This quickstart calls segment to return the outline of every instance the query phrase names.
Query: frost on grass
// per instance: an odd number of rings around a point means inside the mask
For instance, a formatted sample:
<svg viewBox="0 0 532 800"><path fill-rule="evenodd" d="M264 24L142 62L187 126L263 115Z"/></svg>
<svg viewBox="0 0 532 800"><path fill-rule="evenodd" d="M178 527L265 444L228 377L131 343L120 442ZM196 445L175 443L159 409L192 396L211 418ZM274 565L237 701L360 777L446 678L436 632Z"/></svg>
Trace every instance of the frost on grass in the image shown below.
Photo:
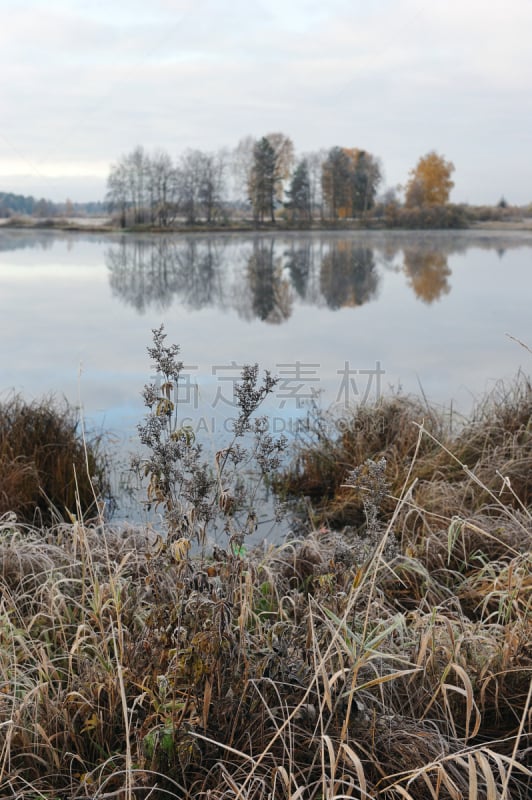
<svg viewBox="0 0 532 800"><path fill-rule="evenodd" d="M345 485L354 489L360 494L366 519L365 529L356 536L353 545L354 558L360 563L367 561L377 550L387 529L379 520L379 511L384 500L389 493L390 486L386 478L386 469L387 463L385 458L381 458L377 461L368 458L365 463L356 467L347 474ZM390 531L383 548L383 556L390 561L398 552L398 544L394 533Z"/></svg>

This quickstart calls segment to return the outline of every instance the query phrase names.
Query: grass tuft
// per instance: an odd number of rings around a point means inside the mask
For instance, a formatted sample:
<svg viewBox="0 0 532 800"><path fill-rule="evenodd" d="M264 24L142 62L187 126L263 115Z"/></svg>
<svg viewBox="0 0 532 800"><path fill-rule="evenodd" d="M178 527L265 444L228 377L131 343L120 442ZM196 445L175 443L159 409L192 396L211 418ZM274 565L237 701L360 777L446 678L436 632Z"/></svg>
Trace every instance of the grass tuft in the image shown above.
<svg viewBox="0 0 532 800"><path fill-rule="evenodd" d="M80 512L83 516L99 514L97 498L110 496L108 466L99 437L91 437L88 442L84 440L79 417L75 410L65 402L60 404L51 397L26 403L18 394L12 394L0 402L0 515L11 512L24 522L48 524L59 519L69 519Z"/></svg>

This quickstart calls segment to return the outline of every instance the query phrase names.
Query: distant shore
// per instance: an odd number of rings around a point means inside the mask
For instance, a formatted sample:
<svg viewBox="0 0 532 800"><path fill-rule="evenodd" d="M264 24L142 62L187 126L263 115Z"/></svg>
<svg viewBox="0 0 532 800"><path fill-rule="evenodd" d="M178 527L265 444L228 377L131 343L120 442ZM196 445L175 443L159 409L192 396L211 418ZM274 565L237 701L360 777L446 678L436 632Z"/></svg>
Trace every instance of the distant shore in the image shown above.
<svg viewBox="0 0 532 800"><path fill-rule="evenodd" d="M228 233L249 233L273 231L283 232L373 231L424 230L485 230L506 232L513 231L532 231L532 217L501 220L474 220L469 222L467 226L447 227L410 227L398 225L389 225L381 219L339 221L326 223L321 221L310 224L289 223L282 221L257 225L247 220L229 222L225 224L211 224L199 223L195 224L179 223L164 227L148 224L121 227L108 218L99 217L71 218L44 218L19 217L15 218L0 219L0 227L12 230L50 230L64 232L131 234L147 233L154 234Z"/></svg>

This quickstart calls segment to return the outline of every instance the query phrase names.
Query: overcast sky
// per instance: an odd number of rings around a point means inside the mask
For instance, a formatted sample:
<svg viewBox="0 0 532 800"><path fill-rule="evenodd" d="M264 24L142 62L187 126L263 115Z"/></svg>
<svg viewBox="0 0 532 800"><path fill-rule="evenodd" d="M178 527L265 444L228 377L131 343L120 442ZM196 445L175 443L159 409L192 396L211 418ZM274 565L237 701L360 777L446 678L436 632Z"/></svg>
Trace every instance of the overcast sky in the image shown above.
<svg viewBox="0 0 532 800"><path fill-rule="evenodd" d="M187 148L215 150L222 146L233 148L243 136L280 131L292 137L297 153L338 145L367 149L382 159L386 187L403 183L420 156L434 149L456 164L454 202L496 203L503 194L512 203L532 202L532 0L264 0L0 0L0 190L21 192L61 200L102 200L110 164L139 144L149 150L160 147L176 157Z"/></svg>

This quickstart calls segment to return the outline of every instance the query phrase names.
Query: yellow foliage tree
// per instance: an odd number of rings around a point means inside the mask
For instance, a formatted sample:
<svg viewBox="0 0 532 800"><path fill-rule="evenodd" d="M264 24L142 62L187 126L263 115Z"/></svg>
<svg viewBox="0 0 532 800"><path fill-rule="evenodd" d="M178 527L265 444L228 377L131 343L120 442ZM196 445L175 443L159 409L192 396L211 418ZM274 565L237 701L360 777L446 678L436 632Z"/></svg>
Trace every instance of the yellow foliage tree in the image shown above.
<svg viewBox="0 0 532 800"><path fill-rule="evenodd" d="M420 159L414 169L410 171L410 177L406 186L405 203L409 207L432 205L445 205L449 199L450 192L454 185L451 176L455 168L453 163L446 160L433 150Z"/></svg>

